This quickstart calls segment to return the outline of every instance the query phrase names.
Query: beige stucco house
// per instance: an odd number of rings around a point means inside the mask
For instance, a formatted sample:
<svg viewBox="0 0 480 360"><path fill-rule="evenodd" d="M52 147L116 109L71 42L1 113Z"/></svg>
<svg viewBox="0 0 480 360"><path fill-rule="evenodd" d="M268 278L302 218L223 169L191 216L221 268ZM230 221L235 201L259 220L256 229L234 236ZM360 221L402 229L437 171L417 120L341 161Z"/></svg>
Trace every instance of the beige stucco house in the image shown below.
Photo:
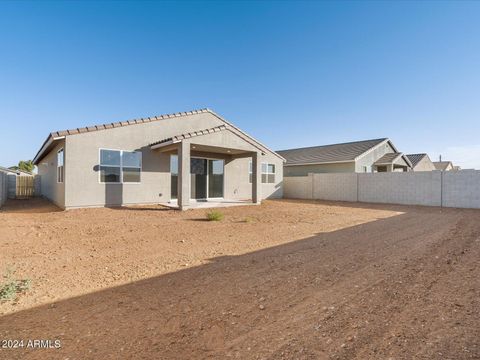
<svg viewBox="0 0 480 360"><path fill-rule="evenodd" d="M436 168L434 164L426 153L422 153L418 154L410 154L406 155L412 164L412 170L417 172L426 171L432 171L436 170Z"/></svg>
<svg viewBox="0 0 480 360"><path fill-rule="evenodd" d="M180 209L185 209L198 201L251 201L258 204L264 198L282 197L283 158L211 110L204 109L192 111L54 132L50 134L33 160L41 177L42 195L61 207L67 209L71 208L136 204L177 203Z"/></svg>
<svg viewBox="0 0 480 360"><path fill-rule="evenodd" d="M386 138L377 139L302 148L282 150L276 152L286 159L284 167L284 176L305 176L312 173L378 172L411 171L411 163L403 153L399 152L390 139Z"/></svg>
<svg viewBox="0 0 480 360"><path fill-rule="evenodd" d="M445 171L450 171L454 170L454 167L452 162L450 161L439 161L437 162L433 162L434 166L435 166L436 170Z"/></svg>

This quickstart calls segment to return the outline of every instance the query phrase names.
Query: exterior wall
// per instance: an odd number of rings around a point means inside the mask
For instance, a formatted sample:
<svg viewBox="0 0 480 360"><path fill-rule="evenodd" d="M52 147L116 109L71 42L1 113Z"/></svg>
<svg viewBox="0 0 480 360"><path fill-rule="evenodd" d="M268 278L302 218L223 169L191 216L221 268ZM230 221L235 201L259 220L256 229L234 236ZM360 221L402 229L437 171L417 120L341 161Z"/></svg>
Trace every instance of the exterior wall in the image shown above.
<svg viewBox="0 0 480 360"><path fill-rule="evenodd" d="M231 199L251 199L252 195L252 185L249 181L249 164L252 158L249 157L243 158L234 159L225 163L225 197ZM273 198L283 198L283 161L273 154L267 154L261 157L261 162L275 164L276 171L275 176L275 183L262 183L261 191L262 195L262 199Z"/></svg>
<svg viewBox="0 0 480 360"><path fill-rule="evenodd" d="M304 177L285 177L284 182L284 193L286 198L314 199L398 204L468 208L480 208L480 171L470 170L451 172L432 171L428 172L379 173L367 174L314 174Z"/></svg>
<svg viewBox="0 0 480 360"><path fill-rule="evenodd" d="M388 153L392 153L395 152L391 146L388 142L379 146L378 146L366 154L356 161L355 166L355 172L360 173L364 173L364 167L367 166L367 172L373 172L373 164L384 155Z"/></svg>
<svg viewBox="0 0 480 360"><path fill-rule="evenodd" d="M170 118L146 123L84 133L67 136L65 140L65 198L61 200L56 188L51 184L56 183L56 166L38 171L42 175L42 193L51 200L68 208L96 206L112 206L116 205L157 203L170 201L171 195L170 153L165 153L158 150L151 150L148 144L167 138L194 130L200 130L226 124L211 113L201 113L177 118ZM99 149L138 151L142 152L142 170L140 183L110 184L101 183L99 169ZM238 199L251 198L251 186L248 182L248 162L250 158L235 159L231 156L210 153L210 158L225 158L224 197ZM196 144L221 146L249 151L259 151L254 146L225 130L218 133L192 138L186 141ZM263 186L264 197L269 196L281 197L282 176L279 172L276 184ZM276 168L281 169L282 159L268 152L264 159L275 159ZM56 152L59 146L40 162L56 162ZM196 156L193 149L191 156Z"/></svg>
<svg viewBox="0 0 480 360"><path fill-rule="evenodd" d="M428 171L434 171L436 170L434 165L432 161L426 156L420 160L414 168L413 171L417 172Z"/></svg>
<svg viewBox="0 0 480 360"><path fill-rule="evenodd" d="M64 149L64 160L68 154L67 145L63 139L59 144L54 147L41 161L38 165L38 174L41 178L40 183L41 194L61 208L65 208L65 178L63 183L57 183L57 151L62 148ZM64 169L65 175L67 171L66 161L65 159Z"/></svg>
<svg viewBox="0 0 480 360"><path fill-rule="evenodd" d="M284 166L284 176L306 176L310 173L346 173L355 171L355 165L353 161L349 163L334 163L330 164L308 165L302 165Z"/></svg>

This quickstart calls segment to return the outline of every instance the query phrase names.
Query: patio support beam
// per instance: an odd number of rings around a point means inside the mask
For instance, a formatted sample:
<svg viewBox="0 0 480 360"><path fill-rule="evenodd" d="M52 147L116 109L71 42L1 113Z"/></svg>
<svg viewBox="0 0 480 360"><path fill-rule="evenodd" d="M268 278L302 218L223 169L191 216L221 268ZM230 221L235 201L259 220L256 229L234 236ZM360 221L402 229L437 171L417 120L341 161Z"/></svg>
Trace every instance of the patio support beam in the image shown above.
<svg viewBox="0 0 480 360"><path fill-rule="evenodd" d="M181 141L178 147L178 205L180 210L184 210L188 208L190 204L191 189L190 188L190 143L183 141Z"/></svg>
<svg viewBox="0 0 480 360"><path fill-rule="evenodd" d="M258 204L261 202L261 166L261 153L257 152L254 152L252 156L252 202Z"/></svg>

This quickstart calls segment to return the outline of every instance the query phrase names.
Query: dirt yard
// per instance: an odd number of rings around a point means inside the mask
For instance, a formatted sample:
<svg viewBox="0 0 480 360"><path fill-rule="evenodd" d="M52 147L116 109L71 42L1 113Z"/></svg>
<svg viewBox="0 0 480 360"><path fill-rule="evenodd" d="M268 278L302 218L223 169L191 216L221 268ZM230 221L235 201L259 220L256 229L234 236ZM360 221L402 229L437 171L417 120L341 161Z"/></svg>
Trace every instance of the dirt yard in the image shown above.
<svg viewBox="0 0 480 360"><path fill-rule="evenodd" d="M415 207L319 202L267 201L260 206L222 208L226 218L220 222L204 222L206 210L192 210L183 213L158 207L144 207L113 209L86 209L63 212L40 200L10 203L0 211L0 273L13 266L16 279L31 279L32 287L15 302L0 303L0 346L3 339L30 339L61 340L61 349L0 349L0 359L379 359L480 359L480 211Z"/></svg>

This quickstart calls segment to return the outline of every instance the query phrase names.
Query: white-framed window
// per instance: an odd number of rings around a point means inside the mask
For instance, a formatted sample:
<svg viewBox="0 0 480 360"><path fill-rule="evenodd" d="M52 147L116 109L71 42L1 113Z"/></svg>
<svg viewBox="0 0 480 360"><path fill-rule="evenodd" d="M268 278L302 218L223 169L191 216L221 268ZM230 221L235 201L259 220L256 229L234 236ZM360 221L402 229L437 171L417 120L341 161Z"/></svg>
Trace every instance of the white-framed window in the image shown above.
<svg viewBox="0 0 480 360"><path fill-rule="evenodd" d="M266 163L262 163L262 183L275 183L275 166L274 164Z"/></svg>
<svg viewBox="0 0 480 360"><path fill-rule="evenodd" d="M63 183L64 181L64 149L62 148L57 151L57 183Z"/></svg>
<svg viewBox="0 0 480 360"><path fill-rule="evenodd" d="M100 183L140 183L141 178L142 158L141 152L133 151L114 150L106 149L100 149L100 157L99 161L100 167Z"/></svg>
<svg viewBox="0 0 480 360"><path fill-rule="evenodd" d="M261 182L264 183L275 183L275 164L266 163L262 163L261 170ZM252 183L253 175L253 164L250 160L249 167L249 182Z"/></svg>

